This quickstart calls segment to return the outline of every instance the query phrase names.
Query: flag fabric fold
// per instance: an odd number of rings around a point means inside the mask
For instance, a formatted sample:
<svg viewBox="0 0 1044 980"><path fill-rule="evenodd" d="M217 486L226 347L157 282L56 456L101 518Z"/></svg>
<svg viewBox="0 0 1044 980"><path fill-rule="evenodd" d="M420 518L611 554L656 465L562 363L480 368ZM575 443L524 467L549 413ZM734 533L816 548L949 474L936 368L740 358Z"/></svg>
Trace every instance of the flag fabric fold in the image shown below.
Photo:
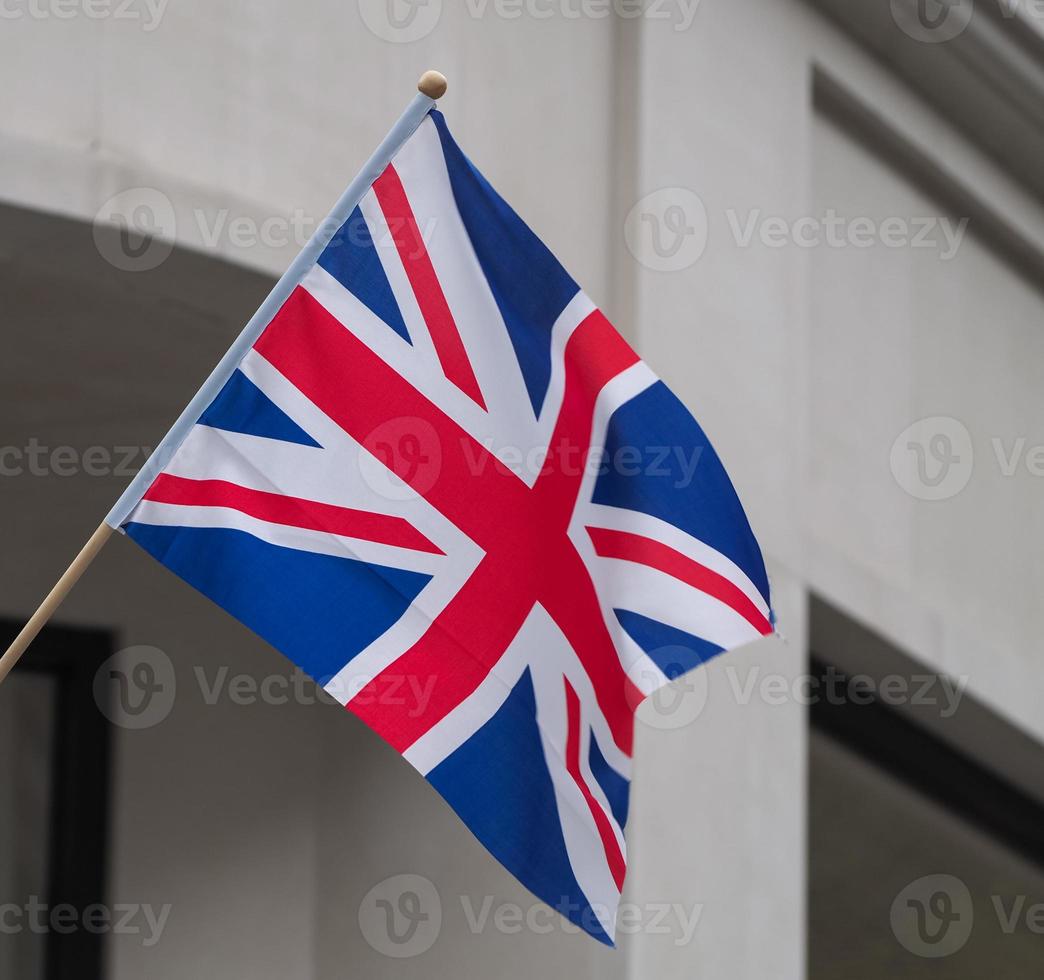
<svg viewBox="0 0 1044 980"><path fill-rule="evenodd" d="M611 944L626 867L625 838L635 710L644 697L712 656L772 632L769 589L761 553L724 468L698 424L457 147L440 112L433 110L400 149L264 330L121 527L154 557L276 647L393 746L432 783L490 852L531 891L599 940Z"/></svg>

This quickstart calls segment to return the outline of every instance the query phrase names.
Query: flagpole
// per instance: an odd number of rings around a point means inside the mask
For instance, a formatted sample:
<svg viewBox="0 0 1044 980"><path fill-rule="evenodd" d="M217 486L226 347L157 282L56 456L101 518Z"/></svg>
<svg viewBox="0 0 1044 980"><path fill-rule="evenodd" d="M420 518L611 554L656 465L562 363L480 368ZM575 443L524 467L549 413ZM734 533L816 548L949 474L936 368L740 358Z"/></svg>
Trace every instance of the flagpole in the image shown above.
<svg viewBox="0 0 1044 980"><path fill-rule="evenodd" d="M262 304L105 518L0 659L0 684L5 679L32 641L48 621L115 530L119 529L164 466L177 451L200 416L229 379L245 355L357 206L364 195L401 147L413 134L447 88L446 78L437 71L426 71L417 83L418 93L358 174L349 185L309 241L280 278Z"/></svg>

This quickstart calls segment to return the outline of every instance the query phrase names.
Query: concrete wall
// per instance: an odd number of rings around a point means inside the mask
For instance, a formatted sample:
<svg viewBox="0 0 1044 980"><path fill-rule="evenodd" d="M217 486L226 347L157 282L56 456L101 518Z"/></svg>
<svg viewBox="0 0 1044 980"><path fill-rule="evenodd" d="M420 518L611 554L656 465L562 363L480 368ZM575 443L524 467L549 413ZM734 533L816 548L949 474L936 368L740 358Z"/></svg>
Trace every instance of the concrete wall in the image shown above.
<svg viewBox="0 0 1044 980"><path fill-rule="evenodd" d="M300 246L239 245L220 217L254 219L301 217L312 224L320 220L414 93L415 80L424 69L437 64L452 80L452 97L446 104L456 135L510 199L525 202L524 213L596 296L606 292L610 191L616 130L610 83L615 34L612 20L475 17L467 5L431 4L438 17L430 33L413 43L388 42L365 25L360 6L380 29L381 3L243 4L180 0L157 0L158 21L143 0L134 0L130 10L141 19L110 18L21 16L6 23L3 39L3 197L17 203L92 220L109 196L140 185L160 190L173 205L177 242L279 273Z"/></svg>

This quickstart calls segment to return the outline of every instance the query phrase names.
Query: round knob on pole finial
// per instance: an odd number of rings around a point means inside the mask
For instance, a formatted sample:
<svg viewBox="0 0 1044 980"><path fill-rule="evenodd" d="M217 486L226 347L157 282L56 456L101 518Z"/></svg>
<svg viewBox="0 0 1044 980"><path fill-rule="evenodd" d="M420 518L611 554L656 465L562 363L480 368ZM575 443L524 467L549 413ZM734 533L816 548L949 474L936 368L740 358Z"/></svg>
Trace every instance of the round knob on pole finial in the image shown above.
<svg viewBox="0 0 1044 980"><path fill-rule="evenodd" d="M445 94L448 84L447 79L439 71L429 70L423 73L418 83L418 90L423 94L436 101Z"/></svg>

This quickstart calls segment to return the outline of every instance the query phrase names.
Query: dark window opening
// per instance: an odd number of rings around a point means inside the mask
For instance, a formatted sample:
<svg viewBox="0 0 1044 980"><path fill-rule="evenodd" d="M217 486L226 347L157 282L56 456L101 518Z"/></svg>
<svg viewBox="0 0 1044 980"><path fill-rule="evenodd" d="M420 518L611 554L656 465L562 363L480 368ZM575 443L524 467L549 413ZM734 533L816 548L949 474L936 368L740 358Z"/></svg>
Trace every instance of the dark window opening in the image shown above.
<svg viewBox="0 0 1044 980"><path fill-rule="evenodd" d="M813 603L811 672L816 696L810 709L809 788L809 980L860 980L884 976L909 980L935 975L960 980L1002 975L1006 980L1039 979L1044 955L1044 806L1037 787L1022 785L1012 774L1032 763L1044 774L1044 749L962 691L959 680L939 677L821 602Z"/></svg>
<svg viewBox="0 0 1044 980"><path fill-rule="evenodd" d="M94 677L113 650L111 636L103 631L50 628L44 630L0 689L0 906L4 911L3 938L0 948L0 976L31 980L101 980L103 966L104 932L83 927L84 910L104 903L109 791L109 725L95 700ZM18 626L0 620L0 648L6 648Z"/></svg>

